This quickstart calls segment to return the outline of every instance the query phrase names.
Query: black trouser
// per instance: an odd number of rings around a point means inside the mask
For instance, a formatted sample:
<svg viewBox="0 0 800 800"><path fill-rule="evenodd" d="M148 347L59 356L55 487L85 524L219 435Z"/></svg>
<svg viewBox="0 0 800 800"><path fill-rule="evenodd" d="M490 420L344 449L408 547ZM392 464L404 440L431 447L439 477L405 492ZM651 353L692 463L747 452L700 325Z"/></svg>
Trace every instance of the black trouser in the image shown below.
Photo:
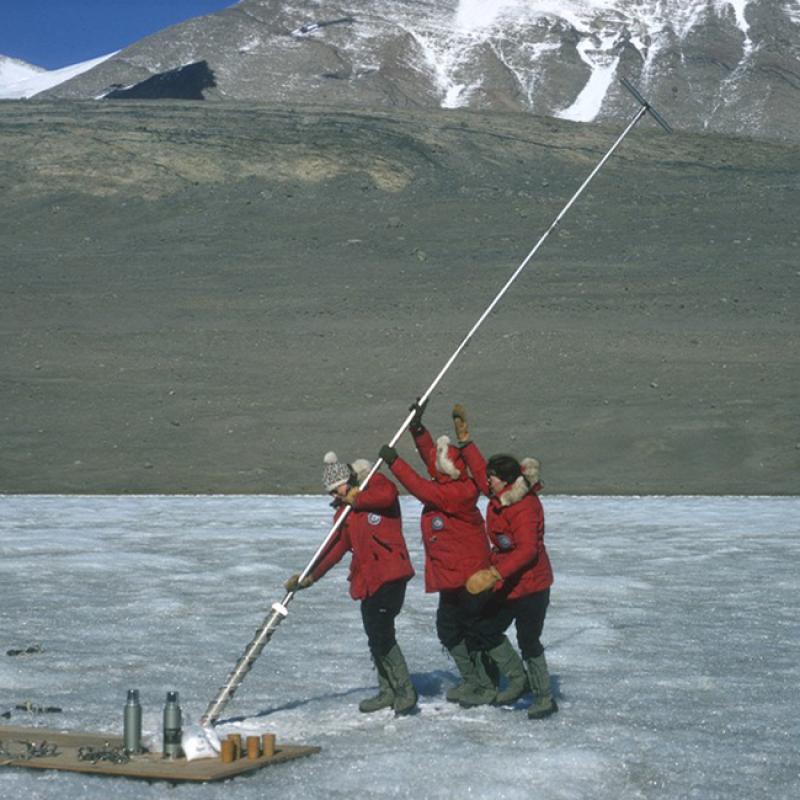
<svg viewBox="0 0 800 800"><path fill-rule="evenodd" d="M515 622L517 642L524 660L538 657L545 651L540 641L550 596L550 588L547 589L511 600L504 598L502 594L494 596L487 604L478 624L479 629L489 636L500 634L501 638L512 622Z"/></svg>
<svg viewBox="0 0 800 800"><path fill-rule="evenodd" d="M407 579L402 579L384 584L372 595L361 601L361 611L364 628L368 639L369 648L374 658L382 658L389 652L396 643L395 628L394 620L403 607L406 590Z"/></svg>
<svg viewBox="0 0 800 800"><path fill-rule="evenodd" d="M462 641L466 642L467 648L470 652L486 650L498 645L502 640L504 632L495 630L489 626L481 625L481 621L489 596L486 592L479 595L473 595L463 588L441 591L436 619L437 635L444 647L450 650Z"/></svg>

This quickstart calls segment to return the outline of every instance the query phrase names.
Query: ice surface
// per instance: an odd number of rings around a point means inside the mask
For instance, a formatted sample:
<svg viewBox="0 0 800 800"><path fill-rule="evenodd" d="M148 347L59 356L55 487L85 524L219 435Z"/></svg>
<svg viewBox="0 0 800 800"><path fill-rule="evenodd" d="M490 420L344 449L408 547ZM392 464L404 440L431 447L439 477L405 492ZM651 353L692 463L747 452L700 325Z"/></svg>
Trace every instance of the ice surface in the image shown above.
<svg viewBox="0 0 800 800"><path fill-rule="evenodd" d="M800 549L800 498L679 498L545 497L549 546L557 578L543 637L561 712L547 721L530 722L524 708L464 710L446 703L443 692L456 681L454 667L437 643L434 628L435 596L424 594L420 575L411 582L398 633L422 701L420 715L395 720L389 711L362 716L356 705L375 685L357 605L347 595L344 563L293 601L289 614L223 714L218 731L277 732L279 740L320 745L321 754L222 784L169 786L57 773L0 768L0 798L232 798L510 798L615 800L661 798L796 800L800 795L800 634L798 553ZM0 620L0 711L13 710L9 724L120 732L127 689L141 690L144 731L158 747L161 711L167 690L179 690L186 722L197 722L275 601L283 598L282 580L303 567L329 528L330 512L324 497L68 497L0 496ZM403 500L407 540L419 572L423 571L415 500ZM13 709L27 701L62 708L62 714L36 715ZM10 658L7 649L40 643L42 653Z"/></svg>

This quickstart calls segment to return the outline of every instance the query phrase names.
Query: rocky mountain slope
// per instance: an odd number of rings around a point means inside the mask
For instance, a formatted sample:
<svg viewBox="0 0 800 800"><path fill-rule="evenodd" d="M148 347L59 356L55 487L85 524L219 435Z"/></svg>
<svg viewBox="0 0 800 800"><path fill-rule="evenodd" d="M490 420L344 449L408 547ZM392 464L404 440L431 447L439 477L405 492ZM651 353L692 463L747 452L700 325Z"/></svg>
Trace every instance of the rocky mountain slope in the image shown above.
<svg viewBox="0 0 800 800"><path fill-rule="evenodd" d="M795 0L572 0L565 2L510 0L488 3L477 0L354 0L332 3L309 0L243 0L216 14L193 19L142 40L88 72L49 91L49 97L90 98L193 63L206 62L216 82L203 93L209 99L325 104L377 108L460 108L529 112L580 121L620 121L627 113L629 98L616 79L625 75L681 130L719 132L795 141L800 138L800 4Z"/></svg>
<svg viewBox="0 0 800 800"><path fill-rule="evenodd" d="M457 111L335 109L309 106L132 101L91 102L7 102L0 119L0 239L3 314L0 318L0 492L317 492L323 454L332 448L343 458L374 457L487 304L618 135L620 126L582 125L530 115ZM799 493L798 332L798 147L711 135L665 134L647 119L632 132L452 368L431 401L426 417L434 434L449 431L451 402L462 401L473 415L473 435L486 452L507 451L541 458L546 491L637 493ZM401 450L417 463L404 438Z"/></svg>

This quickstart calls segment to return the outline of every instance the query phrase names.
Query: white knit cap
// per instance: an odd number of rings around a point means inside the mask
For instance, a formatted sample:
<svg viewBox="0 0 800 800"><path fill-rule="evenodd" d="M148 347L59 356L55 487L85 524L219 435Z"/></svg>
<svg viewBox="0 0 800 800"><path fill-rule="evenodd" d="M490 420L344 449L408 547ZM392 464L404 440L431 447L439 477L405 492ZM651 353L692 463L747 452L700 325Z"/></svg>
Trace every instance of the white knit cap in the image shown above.
<svg viewBox="0 0 800 800"><path fill-rule="evenodd" d="M329 451L324 457L323 484L327 492L331 492L339 486L345 483L350 479L351 473L349 466L345 463L339 462L337 456L334 451Z"/></svg>

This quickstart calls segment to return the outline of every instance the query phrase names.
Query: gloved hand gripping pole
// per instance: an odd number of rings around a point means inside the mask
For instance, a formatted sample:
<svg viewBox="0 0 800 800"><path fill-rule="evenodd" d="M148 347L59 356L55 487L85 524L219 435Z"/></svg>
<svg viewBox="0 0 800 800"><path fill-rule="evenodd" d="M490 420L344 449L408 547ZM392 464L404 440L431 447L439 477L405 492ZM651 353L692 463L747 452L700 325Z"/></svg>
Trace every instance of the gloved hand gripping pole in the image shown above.
<svg viewBox="0 0 800 800"><path fill-rule="evenodd" d="M430 385L417 401L420 406L424 405L450 368L478 330L568 211L632 129L648 111L665 131L671 132L671 128L663 119L624 77L621 82L642 106L614 143L577 190L484 311L449 358ZM214 699L209 705L199 723L205 728L213 726L279 625L288 614L287 607L295 595L295 591L289 591L280 603L274 603L268 615ZM310 573L319 558L336 535L352 508L347 504L334 524L298 578L299 583ZM388 444L395 446L414 418L415 413L413 408ZM363 490L384 462L379 457L358 488Z"/></svg>

